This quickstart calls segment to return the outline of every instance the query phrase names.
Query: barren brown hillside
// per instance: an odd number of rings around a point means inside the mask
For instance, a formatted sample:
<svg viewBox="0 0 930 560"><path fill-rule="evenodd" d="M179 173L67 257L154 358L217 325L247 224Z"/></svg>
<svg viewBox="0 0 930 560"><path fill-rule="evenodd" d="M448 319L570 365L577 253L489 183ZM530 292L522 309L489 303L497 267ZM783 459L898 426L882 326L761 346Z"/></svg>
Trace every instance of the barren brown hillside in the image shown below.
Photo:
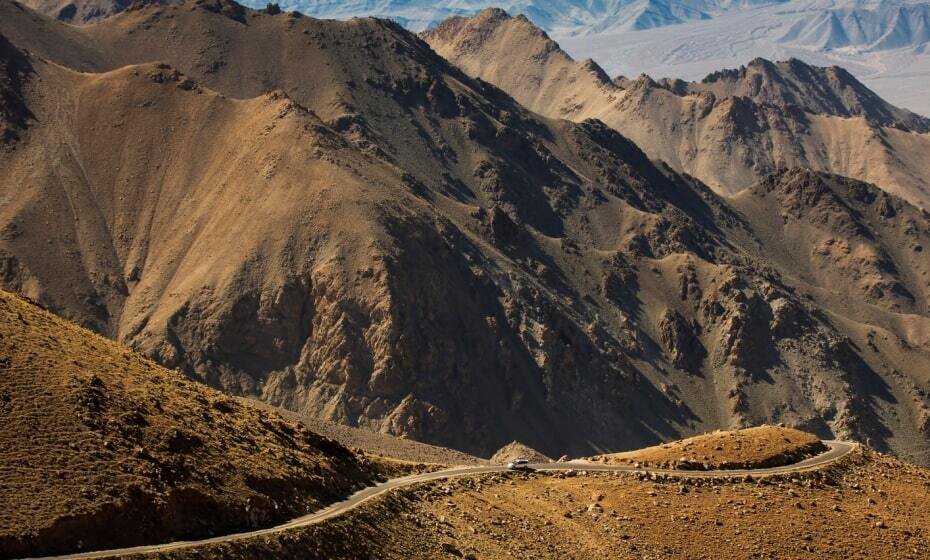
<svg viewBox="0 0 930 560"><path fill-rule="evenodd" d="M455 484L451 499L440 485L408 502L412 508L407 519L420 519L421 535L414 543L427 550L429 540L478 558L507 558L515 556L538 558L672 558L679 559L805 558L918 559L930 554L927 527L930 520L924 505L930 491L930 472L870 452L862 461L822 477L803 476L770 482L693 484L672 479L659 483L592 474L564 479L542 476ZM430 558L430 553L404 551L395 556ZM393 550L381 557L391 558Z"/></svg>
<svg viewBox="0 0 930 560"><path fill-rule="evenodd" d="M221 533L267 525L318 508L378 479L377 467L335 443L271 412L264 412L165 369L111 341L69 323L5 291L0 291L0 502L0 557L17 557L149 543Z"/></svg>
<svg viewBox="0 0 930 560"><path fill-rule="evenodd" d="M930 245L929 217L908 203L863 183L801 170L778 173L728 202L697 181L652 162L633 143L600 122L552 120L528 112L498 89L470 78L431 51L424 42L390 22L367 19L337 22L252 11L228 1L202 1L135 8L91 26L70 27L7 0L0 0L0 31L8 40L4 64L21 69L3 87L16 130L0 152L0 277L4 285L190 375L231 393L249 395L316 417L448 445L486 456L514 439L552 457L620 451L710 430L772 422L858 440L926 463L930 449L928 286L923 248Z"/></svg>
<svg viewBox="0 0 930 560"><path fill-rule="evenodd" d="M497 559L520 557L551 559L616 558L709 559L781 558L920 559L930 554L926 501L930 495L930 471L864 449L834 465L816 471L775 477L719 477L711 480L586 472L489 475L463 478L395 492L325 524L291 531L279 535L199 547L162 555L166 558L363 558L406 559L464 558Z"/></svg>
<svg viewBox="0 0 930 560"><path fill-rule="evenodd" d="M599 118L638 144L649 155L694 176L724 194L735 194L774 170L791 167L807 167L869 181L924 208L930 207L930 168L922 156L930 151L930 120L886 103L842 68L815 68L797 60L775 63L757 58L741 69L716 72L700 82L665 80L657 82L647 76L612 80L592 61L576 62L525 17L511 17L499 9L488 9L472 18L453 17L422 36L439 53L470 74L496 84L531 109L545 115L579 120Z"/></svg>

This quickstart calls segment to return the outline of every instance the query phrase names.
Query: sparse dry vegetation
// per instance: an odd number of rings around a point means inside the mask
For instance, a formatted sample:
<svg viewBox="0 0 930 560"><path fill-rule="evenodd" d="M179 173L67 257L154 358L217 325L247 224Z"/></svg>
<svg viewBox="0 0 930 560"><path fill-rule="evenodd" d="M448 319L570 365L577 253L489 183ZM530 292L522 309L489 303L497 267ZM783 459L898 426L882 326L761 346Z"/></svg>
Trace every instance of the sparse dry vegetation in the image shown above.
<svg viewBox="0 0 930 560"><path fill-rule="evenodd" d="M865 449L817 471L744 481L742 477L709 479L666 477L650 480L627 474L607 474L580 471L572 474L515 473L475 476L404 489L368 503L330 522L277 535L200 547L161 556L174 560L272 557L283 559L379 558L384 560L454 558L492 560L519 557L550 559L604 558L742 560L749 558L919 560L930 555L930 511L924 506L930 497L930 471Z"/></svg>
<svg viewBox="0 0 930 560"><path fill-rule="evenodd" d="M408 519L418 518L427 531L422 540L445 542L465 554L484 559L518 556L544 559L601 557L687 559L803 558L922 559L930 553L930 513L925 505L930 496L930 472L869 451L865 456L816 477L794 476L748 483L731 481L683 482L673 478L662 482L641 481L631 477L589 474L567 478L543 476L501 478L492 483L460 482L451 496L445 495L440 485L413 503Z"/></svg>
<svg viewBox="0 0 930 560"><path fill-rule="evenodd" d="M338 444L270 412L262 411L163 368L113 342L60 319L7 292L0 292L0 504L0 556L9 557L114 547L210 535L261 526L301 514L341 498L380 476L376 467ZM402 464L387 469L395 473L408 469Z"/></svg>

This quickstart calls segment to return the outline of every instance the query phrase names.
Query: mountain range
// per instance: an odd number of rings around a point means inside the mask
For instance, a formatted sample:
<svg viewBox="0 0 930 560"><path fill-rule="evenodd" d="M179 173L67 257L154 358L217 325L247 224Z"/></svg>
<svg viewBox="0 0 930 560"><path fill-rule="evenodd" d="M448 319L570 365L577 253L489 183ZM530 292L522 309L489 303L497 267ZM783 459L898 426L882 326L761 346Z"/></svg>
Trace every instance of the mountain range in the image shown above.
<svg viewBox="0 0 930 560"><path fill-rule="evenodd" d="M295 10L314 17L344 19L362 16L390 17L412 31L424 31L453 16L471 17L487 7L498 7L514 15L524 15L558 41L567 52L579 59L592 58L613 75L636 76L643 72L652 76L697 80L721 68L736 67L758 57L773 59L797 58L814 65L842 65L889 101L930 116L930 102L925 94L930 76L930 53L926 52L930 33L930 4L922 0L612 0L591 2L586 0L445 0L437 2L418 0L377 0L323 1L285 0L279 3L284 10ZM65 21L93 19L96 13L112 13L112 9L87 10L81 2L70 3L63 0L28 0L28 4L56 15L62 10ZM250 0L245 3L258 9L266 6L264 1Z"/></svg>
<svg viewBox="0 0 930 560"><path fill-rule="evenodd" d="M257 12L225 0L196 0L173 5L138 5L90 26L74 27L6 0L0 2L0 113L4 139L0 155L0 280L4 286L214 387L330 420L485 454L517 439L550 456L620 450L716 428L780 421L830 436L857 439L926 464L930 450L928 264L922 253L930 241L930 217L914 203L867 183L816 170L774 167L731 196L648 156L613 127L589 118L573 122L531 113L505 92L440 57L426 42L393 22L374 19L323 21L270 9ZM779 89L810 100L806 111L772 97L751 102L829 119L876 122L867 126L919 137L923 119L874 100L836 71L836 90ZM742 78L739 72L695 95L725 98L738 111ZM672 85L650 89L677 96Z"/></svg>
<svg viewBox="0 0 930 560"><path fill-rule="evenodd" d="M726 18L729 14L765 9L770 13L795 16L788 31L779 35L779 40L830 49L854 46L862 49L877 50L922 44L928 42L927 11L930 5L920 0L614 0L594 2L575 0L503 0L494 4L483 0L445 0L437 2L418 0L351 0L347 2L287 0L279 3L282 8L318 17L341 19L369 16L388 17L415 31L426 30L453 16L471 16L488 7L497 7L511 13L525 15L537 25L558 36L591 36L606 32L641 31L690 22Z"/></svg>
<svg viewBox="0 0 930 560"><path fill-rule="evenodd" d="M665 79L658 82L646 76L612 79L592 60L577 62L524 16L512 17L498 9L489 9L472 18L452 18L422 35L436 51L472 75L501 87L526 106L548 116L579 121L596 117L636 142L649 155L701 180L723 194L736 194L775 170L791 167L807 167L873 182L923 208L930 204L930 170L921 156L930 149L930 120L887 103L840 67L817 68L796 59L775 63L759 58L736 70L719 71L698 82Z"/></svg>
<svg viewBox="0 0 930 560"><path fill-rule="evenodd" d="M594 58L612 74L634 76L644 72L650 75L695 80L722 68L738 66L753 58L781 59L798 58L809 64L824 66L838 65L845 68L889 101L930 116L930 102L925 94L930 74L930 58L927 51L930 5L916 1L875 1L793 0L789 2L734 9L718 13L712 18L643 30L628 27L588 34L554 34L565 49L577 58Z"/></svg>

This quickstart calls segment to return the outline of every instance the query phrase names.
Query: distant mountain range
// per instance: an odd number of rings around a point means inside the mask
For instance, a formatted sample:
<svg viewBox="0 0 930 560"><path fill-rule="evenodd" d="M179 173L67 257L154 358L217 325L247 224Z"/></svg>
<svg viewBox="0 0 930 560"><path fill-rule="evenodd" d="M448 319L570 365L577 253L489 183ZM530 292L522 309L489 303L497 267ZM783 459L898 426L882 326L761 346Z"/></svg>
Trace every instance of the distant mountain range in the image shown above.
<svg viewBox="0 0 930 560"><path fill-rule="evenodd" d="M632 140L650 156L695 177L723 194L734 194L778 168L805 167L871 182L924 208L930 208L930 173L923 155L930 152L930 120L887 103L840 67L814 67L796 59L775 63L758 57L738 69L713 72L700 81L611 78L593 60L575 61L543 31L523 16L512 17L500 9L490 8L471 18L453 17L421 35L437 53L472 75L502 88L523 105L543 115L580 122L595 117Z"/></svg>
<svg viewBox="0 0 930 560"><path fill-rule="evenodd" d="M470 16L489 6L500 7L512 15L522 14L549 33L576 59L593 58L611 74L648 75L693 80L724 67L736 67L758 56L773 59L798 58L814 65L842 65L890 102L930 115L930 96L925 95L930 81L930 56L926 55L930 34L930 2L910 0L798 0L780 1L758 0L449 0L431 3L424 0L369 0L335 1L286 0L280 3L282 9L299 11L311 16L340 19L369 15L392 18L409 29L420 32L453 15ZM264 8L265 0L249 0L246 4Z"/></svg>
<svg viewBox="0 0 930 560"><path fill-rule="evenodd" d="M285 9L299 11L308 15L341 19L357 16L372 16L390 17L416 32L432 27L448 17L457 15L466 16L472 15L489 6L499 7L511 13L526 15L538 25L548 30L571 35L586 35L619 28L642 30L696 20L706 20L730 10L784 3L776 0L680 0L613 0L599 1L577 0L502 0L494 3L483 0L448 0L436 2L424 0L353 0L349 1L327 0L286 0L278 4ZM246 3L262 8L265 3L256 0Z"/></svg>
<svg viewBox="0 0 930 560"><path fill-rule="evenodd" d="M512 14L523 14L539 26L558 36L590 36L605 32L640 31L690 22L725 18L737 12L764 10L768 16L791 21L787 27L779 26L778 40L829 49L852 47L871 50L908 47L926 43L930 38L930 3L917 0L616 0L599 1L579 0L449 0L437 2L422 0L286 0L278 3L283 9L297 11L317 17L343 19L359 16L389 17L416 31L426 30L452 15L470 16L489 6L499 7ZM252 0L246 4L264 8L264 1Z"/></svg>

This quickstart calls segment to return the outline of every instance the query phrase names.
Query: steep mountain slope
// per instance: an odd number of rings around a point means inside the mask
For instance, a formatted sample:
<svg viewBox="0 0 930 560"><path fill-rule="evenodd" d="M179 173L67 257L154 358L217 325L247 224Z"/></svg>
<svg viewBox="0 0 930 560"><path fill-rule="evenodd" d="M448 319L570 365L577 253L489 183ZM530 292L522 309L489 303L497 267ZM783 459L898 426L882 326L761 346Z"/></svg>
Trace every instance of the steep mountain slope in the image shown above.
<svg viewBox="0 0 930 560"><path fill-rule="evenodd" d="M17 47L9 56L31 72L16 89L31 117L2 153L2 282L62 313L218 387L325 418L467 449L485 455L515 439L550 456L620 450L706 429L774 421L859 439L928 461L927 264L913 256L930 242L926 215L873 187L808 172L784 173L749 191L737 210L698 182L652 163L637 147L602 123L549 120L529 113L499 90L464 75L396 24L375 20L333 22L258 13L229 2L192 2L172 7L143 6L89 27L73 28L2 0L0 30ZM822 200L782 217L770 197ZM822 249L829 237L848 237L849 253ZM817 261L795 263L801 241ZM873 221L893 210L898 217L889 225Z"/></svg>
<svg viewBox="0 0 930 560"><path fill-rule="evenodd" d="M531 109L550 116L574 119L599 118L634 141L652 157L664 160L676 169L693 175L725 194L736 193L775 169L802 166L867 180L924 207L930 206L930 169L919 155L930 150L930 120L889 105L840 68L814 68L796 60L776 64L759 59L738 70L717 72L701 82L665 81L658 83L647 77L611 81L593 61L575 62L547 35L523 17L512 18L500 10L490 9L471 19L453 18L423 35L436 51L469 73L501 87Z"/></svg>
<svg viewBox="0 0 930 560"><path fill-rule="evenodd" d="M59 20L74 24L82 24L91 23L119 13L136 4L168 4L173 0L22 0L22 4L28 7L51 16Z"/></svg>
<svg viewBox="0 0 930 560"><path fill-rule="evenodd" d="M421 0L321 0L285 0L280 6L316 17L343 19L371 16L391 18L414 31L430 29L451 16L472 16L488 7L500 7L514 14L525 15L556 38L576 58L595 58L612 74L667 76L693 80L722 68L737 66L752 58L784 59L797 58L818 66L838 65L848 69L888 101L930 116L930 99L925 94L930 73L928 50L930 4L922 0L635 0L588 1L566 0L442 0L428 3ZM119 11L129 3L110 0L26 0L26 4L54 17L74 23L91 22ZM250 0L245 4L261 10L268 4L263 0Z"/></svg>
<svg viewBox="0 0 930 560"><path fill-rule="evenodd" d="M798 58L814 65L839 65L850 69L869 86L894 103L930 116L930 97L926 96L930 75L930 3L923 0L611 0L593 2L578 0L444 0L429 2L422 0L285 0L281 6L317 17L344 19L356 16L389 17L416 31L428 30L451 16L470 17L491 6L524 16L559 40L567 51L577 58L594 58L612 74L666 76L694 80L721 68L736 66L756 57L772 59ZM247 4L256 8L265 7L263 0L250 0Z"/></svg>
<svg viewBox="0 0 930 560"><path fill-rule="evenodd" d="M17 139L31 117L25 105L22 88L23 82L32 72L31 67L25 57L20 56L16 48L4 37L0 35L0 146L6 146Z"/></svg>
<svg viewBox="0 0 930 560"><path fill-rule="evenodd" d="M0 500L0 556L5 558L157 542L261 526L323 506L376 479L375 467L343 447L273 413L263 412L165 369L115 343L69 323L5 291L0 291Z"/></svg>
<svg viewBox="0 0 930 560"><path fill-rule="evenodd" d="M584 330L590 310L573 308L571 287L553 257L563 257L560 232L581 219L580 198L597 186L592 177L611 172L616 189L653 182L676 198L674 184L646 163L642 171L620 169L621 157L643 158L633 147L592 127L537 121L496 91L480 87L456 72L415 38L384 22L329 23L258 15L231 4L134 11L83 31L64 27L5 3L4 29L65 62L106 67L109 57L150 57L159 44L178 51L155 56L182 63L216 85L244 95L278 79L330 121L316 130L313 117L274 97L234 102L202 90L168 68L125 69L101 75L77 75L46 62L33 82L34 137L17 145L3 167L9 170L4 215L10 233L4 241L6 284L35 296L64 313L228 390L247 393L338 420L489 451L516 437L557 447L576 445L575 430L612 432L617 441L647 437L634 425L623 435L621 412L602 396L604 414L569 423L597 391L629 393L628 381ZM237 63L222 65L190 53L205 52L187 39L225 34L234 47L214 53ZM166 44L162 29L152 29L149 44L140 36L161 14L183 15L163 21L192 29ZM640 416L658 424L678 414L668 398L644 404ZM278 55L290 49L255 42L289 40L295 55L274 64L255 59L254 53ZM80 219L55 232L36 225L70 214L80 204ZM673 205L656 201L655 212L681 214ZM282 74L248 80L259 69ZM321 38L308 43L298 24ZM125 130L146 131L125 143Z"/></svg>
<svg viewBox="0 0 930 560"><path fill-rule="evenodd" d="M836 66L825 68L812 67L796 59L774 63L761 59L755 59L747 65L735 70L725 70L710 74L700 82L683 84L689 93L712 92L717 98L746 97L759 104L783 107L796 107L810 113L851 118L862 117L869 121L885 127L895 127L922 133L930 132L930 119L891 105L867 88L844 69Z"/></svg>
<svg viewBox="0 0 930 560"><path fill-rule="evenodd" d="M590 2L567 0L506 0L492 3L484 0L442 0L437 2L382 0L319 1L285 0L283 8L322 18L346 19L359 16L388 17L415 31L430 29L451 16L472 16L488 7L500 7L514 14L524 15L557 38L568 51L578 58L596 58L611 74L670 76L685 79L698 79L721 68L733 67L753 58L783 59L798 58L815 65L838 65L847 68L888 101L930 116L930 99L925 94L930 73L928 3L920 0L763 0L759 1L653 0ZM24 0L29 6L70 23L93 21L123 10L130 3L110 0ZM261 10L268 4L262 0L250 0L245 4Z"/></svg>

